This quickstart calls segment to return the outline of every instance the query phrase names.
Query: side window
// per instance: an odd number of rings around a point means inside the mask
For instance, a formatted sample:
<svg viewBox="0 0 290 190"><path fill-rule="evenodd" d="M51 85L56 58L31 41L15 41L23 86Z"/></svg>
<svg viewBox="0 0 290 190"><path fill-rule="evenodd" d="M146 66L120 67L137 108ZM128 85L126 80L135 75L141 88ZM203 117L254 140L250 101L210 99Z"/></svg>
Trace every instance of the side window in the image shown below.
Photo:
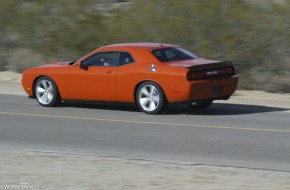
<svg viewBox="0 0 290 190"><path fill-rule="evenodd" d="M158 59L159 61L163 62L167 61L166 55L165 55L163 51L163 53L159 50L154 50L153 53Z"/></svg>
<svg viewBox="0 0 290 190"><path fill-rule="evenodd" d="M121 52L120 55L120 61L119 66L125 65L131 63L135 62L133 58L130 53L126 52Z"/></svg>
<svg viewBox="0 0 290 190"><path fill-rule="evenodd" d="M175 52L171 51L164 51L164 52L166 56L168 60L169 58L169 60L175 58L176 56Z"/></svg>
<svg viewBox="0 0 290 190"><path fill-rule="evenodd" d="M93 55L83 61L86 66L118 66L120 56L120 52L101 52Z"/></svg>

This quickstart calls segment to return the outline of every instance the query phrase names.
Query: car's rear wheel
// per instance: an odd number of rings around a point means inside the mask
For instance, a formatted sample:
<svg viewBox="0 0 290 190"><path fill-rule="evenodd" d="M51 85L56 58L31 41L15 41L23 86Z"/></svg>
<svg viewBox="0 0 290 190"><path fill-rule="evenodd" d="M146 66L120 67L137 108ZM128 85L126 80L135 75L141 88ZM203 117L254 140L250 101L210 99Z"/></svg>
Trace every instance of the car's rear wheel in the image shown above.
<svg viewBox="0 0 290 190"><path fill-rule="evenodd" d="M194 110L199 111L197 110L202 110L206 109L211 105L213 101L211 100L202 100L204 101L191 102L193 103L189 104L189 107Z"/></svg>
<svg viewBox="0 0 290 190"><path fill-rule="evenodd" d="M153 82L144 82L138 87L137 92L135 96L136 102L140 110L148 114L157 114L162 112L167 106L167 101L165 95L163 91L159 85Z"/></svg>
<svg viewBox="0 0 290 190"><path fill-rule="evenodd" d="M36 82L34 88L34 94L39 104L45 107L52 107L57 105L60 101L60 97L55 83L51 78L47 77L40 77Z"/></svg>

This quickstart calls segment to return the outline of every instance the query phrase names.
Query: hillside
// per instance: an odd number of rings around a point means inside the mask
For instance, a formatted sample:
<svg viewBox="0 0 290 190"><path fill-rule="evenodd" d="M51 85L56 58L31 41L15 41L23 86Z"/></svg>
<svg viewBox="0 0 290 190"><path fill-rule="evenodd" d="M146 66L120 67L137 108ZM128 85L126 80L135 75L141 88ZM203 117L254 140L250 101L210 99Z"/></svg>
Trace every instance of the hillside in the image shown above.
<svg viewBox="0 0 290 190"><path fill-rule="evenodd" d="M273 92L290 92L290 0L266 0L262 1L254 0L185 0L181 1L175 0L139 0L135 1L115 0L43 0L39 1L31 0L0 0L0 22L1 26L0 33L0 70L12 70L19 72L26 68L57 60L67 61L76 59L88 52L100 46L114 43L133 42L160 42L177 44L191 50L200 56L214 59L227 60L232 60L236 66L241 79L239 89L262 90Z"/></svg>

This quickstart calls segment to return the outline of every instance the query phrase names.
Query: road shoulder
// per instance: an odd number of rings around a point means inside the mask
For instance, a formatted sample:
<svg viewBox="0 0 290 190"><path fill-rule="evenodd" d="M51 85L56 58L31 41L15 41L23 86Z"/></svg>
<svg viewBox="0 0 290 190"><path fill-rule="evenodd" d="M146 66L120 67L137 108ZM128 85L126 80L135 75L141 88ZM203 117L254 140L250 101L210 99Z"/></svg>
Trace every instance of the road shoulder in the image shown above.
<svg viewBox="0 0 290 190"><path fill-rule="evenodd" d="M228 189L245 190L243 189L268 190L276 189L283 190L288 190L290 186L290 173L285 172L257 170L244 168L223 167L199 165L189 165L141 160L136 160L121 158L95 156L57 153L26 151L0 149L0 159L1 165L0 176L0 189L23 189L54 189L83 189L114 190L125 189L129 190L144 189L172 190L179 189Z"/></svg>

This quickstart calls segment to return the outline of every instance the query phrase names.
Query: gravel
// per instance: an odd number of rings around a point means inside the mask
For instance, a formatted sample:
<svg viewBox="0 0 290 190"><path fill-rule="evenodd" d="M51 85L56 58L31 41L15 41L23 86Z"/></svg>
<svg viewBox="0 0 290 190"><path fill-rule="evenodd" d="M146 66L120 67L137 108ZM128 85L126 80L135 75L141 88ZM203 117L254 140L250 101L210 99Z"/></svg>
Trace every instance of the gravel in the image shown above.
<svg viewBox="0 0 290 190"><path fill-rule="evenodd" d="M223 167L200 165L187 165L175 163L170 163L107 157L58 153L40 152L0 149L0 160L1 166L0 177L0 189L38 189L61 190L70 190L74 189L81 190L150 190L233 190L274 190L272 189L286 190L290 190L290 173L285 172L257 170L242 168Z"/></svg>

